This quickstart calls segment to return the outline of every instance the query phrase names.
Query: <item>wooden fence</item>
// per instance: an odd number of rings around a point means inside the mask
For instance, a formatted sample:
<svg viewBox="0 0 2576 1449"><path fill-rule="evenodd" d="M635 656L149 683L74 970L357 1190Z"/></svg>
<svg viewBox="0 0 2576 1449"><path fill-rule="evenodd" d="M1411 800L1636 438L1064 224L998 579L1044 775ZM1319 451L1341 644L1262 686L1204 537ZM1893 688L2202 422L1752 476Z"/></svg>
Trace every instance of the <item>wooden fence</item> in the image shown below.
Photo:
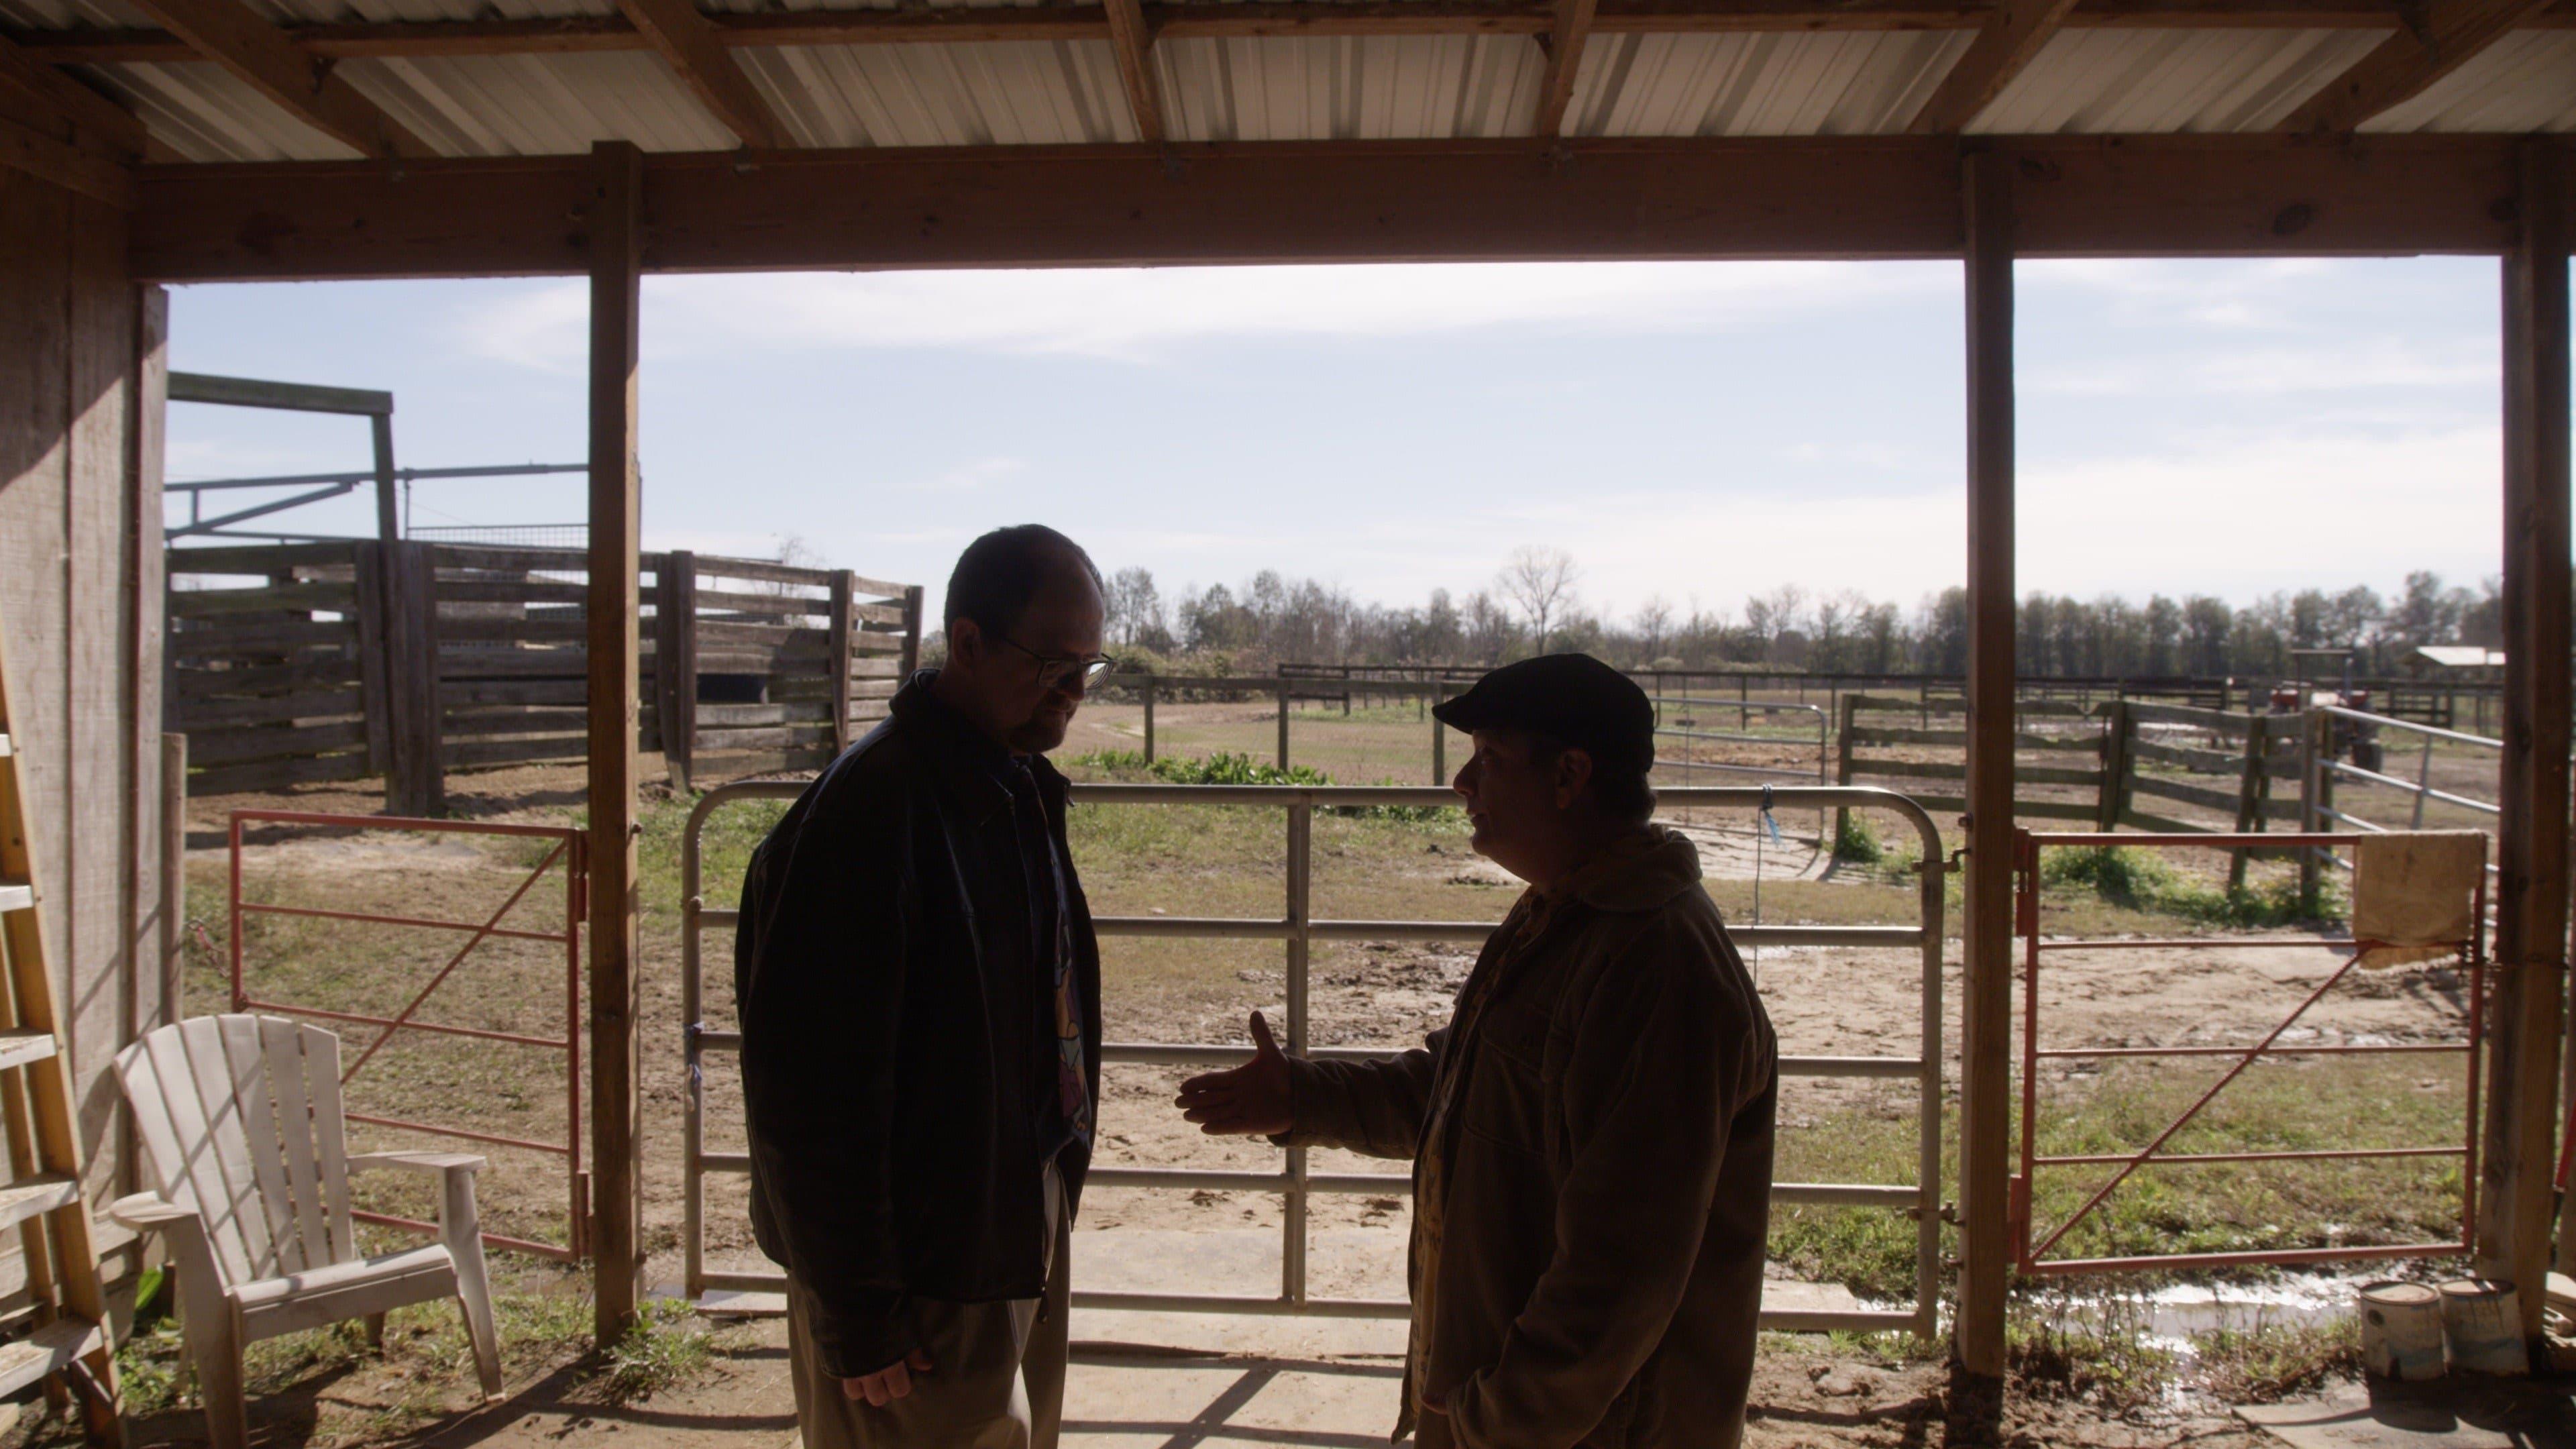
<svg viewBox="0 0 2576 1449"><path fill-rule="evenodd" d="M2153 832L2262 832L2278 821L2295 830L2308 815L2311 794L2322 790L2312 762L2324 736L2323 717L2310 711L2269 716L2129 699L2114 699L2088 709L2065 703L2024 700L2018 705L2016 751L2015 776L2015 818L2073 820L2102 832L2128 825ZM1903 791L1934 813L1964 810L1964 706L1954 699L1845 696L1839 723L1837 783L1882 783ZM2235 884L2244 878L2243 852L2231 868ZM1959 758L1923 759L1926 749ZM2293 782L2286 795L2275 790L2283 780ZM2046 796L2024 787L2056 787Z"/></svg>
<svg viewBox="0 0 2576 1449"><path fill-rule="evenodd" d="M383 775L389 809L408 815L439 810L446 770L584 759L587 749L586 555L580 551L365 541L170 550L168 727L190 735L191 791L200 796ZM652 706L639 721L640 748L663 753L673 784L686 789L694 775L729 777L819 765L876 718L919 656L922 589L851 574L681 552L644 554L643 689Z"/></svg>

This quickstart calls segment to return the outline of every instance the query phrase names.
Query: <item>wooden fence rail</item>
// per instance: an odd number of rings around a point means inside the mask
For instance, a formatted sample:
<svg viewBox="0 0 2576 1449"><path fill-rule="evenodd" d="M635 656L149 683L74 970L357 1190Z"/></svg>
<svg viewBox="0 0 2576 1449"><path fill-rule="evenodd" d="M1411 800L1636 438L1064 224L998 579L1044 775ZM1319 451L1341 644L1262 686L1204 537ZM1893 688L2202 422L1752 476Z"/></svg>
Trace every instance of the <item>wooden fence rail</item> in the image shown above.
<svg viewBox="0 0 2576 1449"><path fill-rule="evenodd" d="M363 541L347 543L171 549L168 728L191 735L192 793L206 795L381 776L394 813L436 813L448 769L581 760L586 755L586 556L582 551ZM638 620L649 709L638 723L640 748L663 753L673 784L685 790L697 772L723 778L819 765L884 713L896 685L920 660L922 589L854 574L678 552L642 554L648 608Z"/></svg>

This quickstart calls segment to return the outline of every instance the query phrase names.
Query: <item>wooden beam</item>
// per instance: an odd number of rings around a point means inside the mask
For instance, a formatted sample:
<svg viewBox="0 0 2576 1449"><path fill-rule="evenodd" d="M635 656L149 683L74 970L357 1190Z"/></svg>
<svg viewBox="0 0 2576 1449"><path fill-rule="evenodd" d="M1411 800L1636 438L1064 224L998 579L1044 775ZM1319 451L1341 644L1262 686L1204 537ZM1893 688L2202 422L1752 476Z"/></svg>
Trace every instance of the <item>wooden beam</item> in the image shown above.
<svg viewBox="0 0 2576 1449"><path fill-rule="evenodd" d="M1550 30L1540 39L1547 58L1540 83L1534 135L1552 141L1561 135L1564 118L1569 107L1584 48L1595 19L1596 0L1555 0Z"/></svg>
<svg viewBox="0 0 2576 1449"><path fill-rule="evenodd" d="M2005 1367L2005 1303L2013 1254L2009 1222L2013 941L2015 658L2014 168L2010 157L1980 151L1967 156L1963 177L1966 310L1968 660L1963 970L1960 1165L1963 1219L1954 1346L1959 1366L1976 1378L1998 1384Z"/></svg>
<svg viewBox="0 0 2576 1449"><path fill-rule="evenodd" d="M141 159L145 148L144 126L137 117L40 57L0 40L0 163L86 196L126 209L133 205L133 165Z"/></svg>
<svg viewBox="0 0 2576 1449"><path fill-rule="evenodd" d="M1907 128L1916 135L1946 135L1961 132L1982 113L2042 50L2073 10L2075 0L2004 0Z"/></svg>
<svg viewBox="0 0 2576 1449"><path fill-rule="evenodd" d="M1157 40L1290 36L1547 35L1554 24L1554 7L1542 0L1184 0L1141 5L1147 29ZM1103 6L1072 0L1000 7L917 7L704 14L715 43L727 48L1108 40L1112 32ZM1856 0L1846 5L1794 0L1600 0L1591 28L1594 34L1711 34L1912 31L1980 28L1997 13L1996 0ZM334 22L283 27L295 47L316 59L417 58L631 52L655 47L624 15L411 22ZM2063 22L2066 28L2393 30L2404 24L2401 0L2081 0ZM81 28L6 32L19 46L56 65L187 63L204 57L165 29ZM2576 28L2576 0L2557 0L2524 22L2534 28Z"/></svg>
<svg viewBox="0 0 2576 1449"><path fill-rule="evenodd" d="M1962 254L1956 149L1934 138L1566 140L1552 158L1519 141L793 151L745 165L736 152L646 157L646 265L651 271L1516 259L1939 258ZM2017 248L2025 256L2502 254L2511 240L2515 181L2507 138L2390 136L2338 142L2269 137L2019 138L1993 148L2018 167ZM406 164L308 163L140 168L132 255L141 280L170 282L587 273L587 212L595 183L581 158L539 157Z"/></svg>
<svg viewBox="0 0 2576 1449"><path fill-rule="evenodd" d="M216 63L309 126L369 157L434 155L432 148L357 92L348 82L300 51L279 28L237 0L136 0L136 6L209 60Z"/></svg>
<svg viewBox="0 0 2576 1449"><path fill-rule="evenodd" d="M1140 0L1103 0L1103 9L1122 84L1140 140L1155 145L1165 140L1165 111L1159 81L1153 69L1151 52L1154 36L1144 16Z"/></svg>
<svg viewBox="0 0 2576 1449"><path fill-rule="evenodd" d="M2423 8L2420 25L2412 21L2372 50L2287 117L2277 129L2292 133L2351 132L2361 123L2417 95L2514 30L2551 8L2550 0L2433 0Z"/></svg>
<svg viewBox="0 0 2576 1449"><path fill-rule="evenodd" d="M2567 987L2570 859L2570 396L2569 211L2563 149L2527 141L2516 153L2522 192L2514 247L2503 263L2504 566L2501 615L2505 650L2494 975L2489 997L2489 1109L2481 1170L2478 1272L2518 1283L2540 1282L2550 1261L2562 1005ZM2541 1314L2524 1310L2523 1335L2537 1347Z"/></svg>
<svg viewBox="0 0 2576 1449"><path fill-rule="evenodd" d="M694 95L749 148L776 150L788 144L788 132L738 63L725 50L714 22L696 8L694 0L618 0L618 7L643 38L650 43Z"/></svg>
<svg viewBox="0 0 2576 1449"><path fill-rule="evenodd" d="M592 179L585 212L590 282L588 595L587 603L589 936L591 953L592 1221L597 1339L603 1349L618 1341L635 1318L641 1284L640 1102L636 1074L640 1002L636 972L640 944L637 835L640 644L638 389L643 163L637 147L625 142L598 143L587 163Z"/></svg>

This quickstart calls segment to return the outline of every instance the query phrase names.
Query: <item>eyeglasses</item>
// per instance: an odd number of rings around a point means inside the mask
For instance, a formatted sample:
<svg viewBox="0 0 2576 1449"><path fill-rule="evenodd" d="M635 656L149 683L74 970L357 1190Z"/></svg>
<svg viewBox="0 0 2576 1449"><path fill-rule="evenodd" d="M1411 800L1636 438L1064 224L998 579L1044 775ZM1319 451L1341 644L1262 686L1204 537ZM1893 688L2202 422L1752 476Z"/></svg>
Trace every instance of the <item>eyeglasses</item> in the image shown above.
<svg viewBox="0 0 2576 1449"><path fill-rule="evenodd" d="M1062 687L1077 676L1082 684L1088 685L1110 670L1115 662L1106 656L1051 656L1040 654L997 632L993 638L1034 659L1038 665L1037 682L1041 688L1053 689Z"/></svg>

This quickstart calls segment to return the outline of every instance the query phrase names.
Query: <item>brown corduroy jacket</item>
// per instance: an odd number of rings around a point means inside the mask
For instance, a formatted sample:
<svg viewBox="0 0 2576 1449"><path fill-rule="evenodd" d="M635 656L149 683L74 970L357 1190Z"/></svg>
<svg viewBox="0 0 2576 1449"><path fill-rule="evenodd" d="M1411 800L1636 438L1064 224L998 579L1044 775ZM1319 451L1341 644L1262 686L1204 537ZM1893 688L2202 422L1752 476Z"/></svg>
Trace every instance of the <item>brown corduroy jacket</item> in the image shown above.
<svg viewBox="0 0 2576 1449"><path fill-rule="evenodd" d="M1413 1160L1417 1198L1409 1267L1414 1317L1398 1436L1419 1423L1423 1445L1732 1448L1741 1438L1762 1287L1777 1087L1776 1038L1752 982L1704 889L1695 846L1677 833L1655 827L1603 854L1547 896L1526 892L1477 960L1452 1021L1418 1050L1375 1063L1291 1061L1295 1130L1281 1141Z"/></svg>

